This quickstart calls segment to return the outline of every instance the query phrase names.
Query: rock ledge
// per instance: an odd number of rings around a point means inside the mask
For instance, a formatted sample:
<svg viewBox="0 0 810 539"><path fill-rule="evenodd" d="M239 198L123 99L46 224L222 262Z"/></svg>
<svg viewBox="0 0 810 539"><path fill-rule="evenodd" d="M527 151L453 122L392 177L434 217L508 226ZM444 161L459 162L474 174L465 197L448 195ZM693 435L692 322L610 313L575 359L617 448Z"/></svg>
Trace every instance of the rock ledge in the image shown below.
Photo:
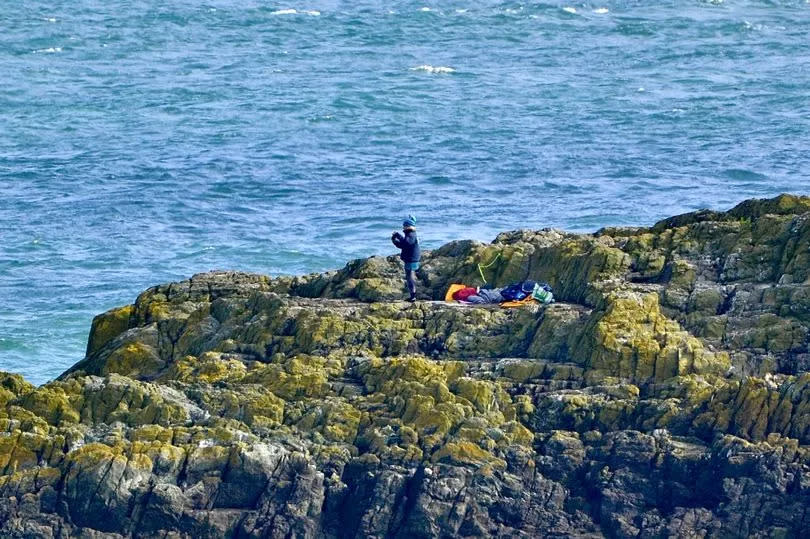
<svg viewBox="0 0 810 539"><path fill-rule="evenodd" d="M5 537L457 537L469 536L694 537L800 537L810 524L810 198L785 195L773 199L747 201L726 212L702 211L666 219L649 228L607 228L592 234L521 230L500 234L492 244L456 241L424 255L418 304L405 304L397 257L360 259L330 273L278 278L234 272L212 272L145 290L134 302L94 318L85 358L53 382L37 388L15 375L0 372L0 534ZM497 285L528 278L550 282L560 302L538 309L457 306L439 301L450 282L478 283L477 263L498 255L486 278Z"/></svg>

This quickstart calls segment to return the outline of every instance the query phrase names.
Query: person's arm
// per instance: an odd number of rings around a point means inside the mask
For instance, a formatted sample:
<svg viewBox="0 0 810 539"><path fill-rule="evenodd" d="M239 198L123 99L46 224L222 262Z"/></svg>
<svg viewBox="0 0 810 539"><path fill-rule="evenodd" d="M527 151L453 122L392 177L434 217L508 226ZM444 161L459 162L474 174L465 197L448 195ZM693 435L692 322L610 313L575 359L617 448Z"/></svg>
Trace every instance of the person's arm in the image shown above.
<svg viewBox="0 0 810 539"><path fill-rule="evenodd" d="M391 237L391 240L394 245L398 248L402 248L402 240L404 239L400 233L398 232L394 232Z"/></svg>

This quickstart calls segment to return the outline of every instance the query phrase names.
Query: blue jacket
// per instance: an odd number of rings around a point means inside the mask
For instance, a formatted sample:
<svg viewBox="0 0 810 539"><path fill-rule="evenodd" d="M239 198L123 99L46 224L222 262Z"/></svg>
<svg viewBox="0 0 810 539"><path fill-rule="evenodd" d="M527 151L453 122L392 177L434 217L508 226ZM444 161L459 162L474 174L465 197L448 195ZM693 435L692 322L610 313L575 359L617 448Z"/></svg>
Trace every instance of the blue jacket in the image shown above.
<svg viewBox="0 0 810 539"><path fill-rule="evenodd" d="M404 237L401 233L397 232L393 234L391 239L393 244L397 247L401 249L400 257L404 262L409 263L419 262L421 254L416 231L412 230L406 230Z"/></svg>

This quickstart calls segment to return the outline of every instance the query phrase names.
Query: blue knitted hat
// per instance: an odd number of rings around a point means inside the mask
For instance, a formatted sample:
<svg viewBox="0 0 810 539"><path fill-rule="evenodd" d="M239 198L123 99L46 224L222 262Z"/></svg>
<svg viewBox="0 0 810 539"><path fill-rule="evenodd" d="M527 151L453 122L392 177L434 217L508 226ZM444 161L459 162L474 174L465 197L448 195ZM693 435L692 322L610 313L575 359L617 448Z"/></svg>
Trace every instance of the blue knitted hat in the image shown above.
<svg viewBox="0 0 810 539"><path fill-rule="evenodd" d="M416 218L412 215L409 214L407 218L403 221L403 228L410 227L415 227L416 225Z"/></svg>

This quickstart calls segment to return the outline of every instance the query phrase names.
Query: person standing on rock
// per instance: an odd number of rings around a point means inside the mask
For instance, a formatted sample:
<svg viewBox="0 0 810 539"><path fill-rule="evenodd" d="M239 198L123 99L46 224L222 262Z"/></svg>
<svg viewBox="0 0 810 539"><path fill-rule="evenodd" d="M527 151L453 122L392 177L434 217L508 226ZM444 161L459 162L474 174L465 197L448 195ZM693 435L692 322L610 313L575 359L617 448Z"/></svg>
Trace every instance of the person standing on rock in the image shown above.
<svg viewBox="0 0 810 539"><path fill-rule="evenodd" d="M416 220L413 215L409 215L403 222L403 233L396 231L392 234L391 240L394 245L401 250L400 258L404 262L405 270L405 282L409 292L409 297L407 301L412 302L416 301L416 287L414 279L414 272L418 270L421 255L416 230Z"/></svg>

